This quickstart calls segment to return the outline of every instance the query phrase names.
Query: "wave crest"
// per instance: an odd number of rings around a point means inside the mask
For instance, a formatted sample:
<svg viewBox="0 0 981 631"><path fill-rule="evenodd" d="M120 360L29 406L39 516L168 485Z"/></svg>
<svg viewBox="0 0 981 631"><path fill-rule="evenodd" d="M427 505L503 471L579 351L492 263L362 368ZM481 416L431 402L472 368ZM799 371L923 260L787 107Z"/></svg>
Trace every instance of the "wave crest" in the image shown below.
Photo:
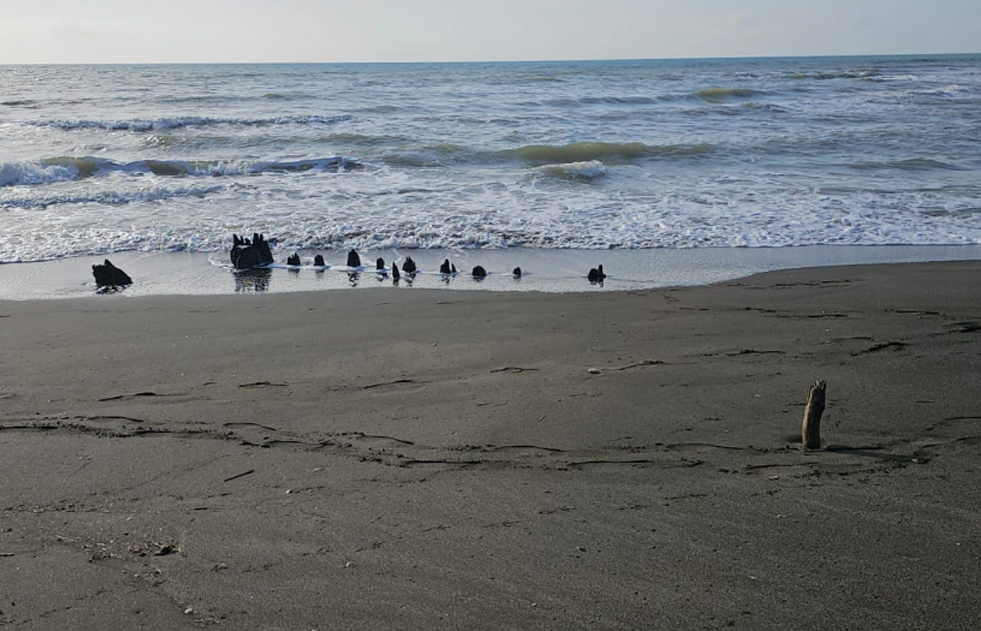
<svg viewBox="0 0 981 631"><path fill-rule="evenodd" d="M695 156L709 153L715 150L714 146L706 144L688 145L649 145L641 142L621 143L595 142L579 142L565 145L529 145L502 152L508 158L521 160L540 166L552 164L585 163L597 161L604 162L627 162L640 159L660 157Z"/></svg>
<svg viewBox="0 0 981 631"><path fill-rule="evenodd" d="M70 166L64 165L21 162L23 163L8 163L0 164L0 187L20 185L34 185L76 179L79 175L79 171Z"/></svg>
<svg viewBox="0 0 981 631"><path fill-rule="evenodd" d="M967 170L965 167L935 159L927 158L909 158L909 159L890 161L860 162L849 165L852 169L861 170L874 170L887 169L907 171L929 171L934 170L957 171Z"/></svg>
<svg viewBox="0 0 981 631"><path fill-rule="evenodd" d="M208 187L183 187L171 188L157 187L134 191L111 191L89 194L59 194L28 196L17 198L8 198L0 201L0 208L7 209L35 209L66 204L98 204L114 206L145 202L154 202L177 198L197 197L202 198L209 194L221 191L225 188L221 186L210 186Z"/></svg>
<svg viewBox="0 0 981 631"><path fill-rule="evenodd" d="M693 95L702 100L711 103L723 103L735 100L746 99L765 94L758 90L746 88L740 88L710 87L698 91Z"/></svg>
<svg viewBox="0 0 981 631"><path fill-rule="evenodd" d="M110 131L131 131L136 132L163 131L189 127L215 126L220 125L245 126L300 125L330 125L351 119L350 115L340 115L336 116L288 116L265 118L243 118L187 117L171 117L151 119L111 120L61 120L57 119L24 121L24 125L39 127L49 127L69 131L91 129Z"/></svg>
<svg viewBox="0 0 981 631"><path fill-rule="evenodd" d="M362 165L357 161L339 156L325 158L289 161L251 161L247 160L231 161L210 160L196 161L162 160L144 160L126 163L120 163L106 159L90 157L70 157L65 156L30 162L0 163L0 187L44 184L81 179L120 172L137 173L147 173L159 176L220 176L255 175L269 172L278 173L320 171L333 173L359 169Z"/></svg>
<svg viewBox="0 0 981 631"><path fill-rule="evenodd" d="M542 172L552 177L565 180L582 181L590 181L604 176L608 173L604 164L596 159L591 161L546 165L539 168Z"/></svg>

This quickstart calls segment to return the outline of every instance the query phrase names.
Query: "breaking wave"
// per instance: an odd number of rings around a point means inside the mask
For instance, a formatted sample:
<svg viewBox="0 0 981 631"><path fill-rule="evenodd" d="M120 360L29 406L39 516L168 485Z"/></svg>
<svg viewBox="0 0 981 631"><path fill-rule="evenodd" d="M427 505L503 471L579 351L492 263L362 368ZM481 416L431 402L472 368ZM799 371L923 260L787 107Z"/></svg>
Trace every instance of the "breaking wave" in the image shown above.
<svg viewBox="0 0 981 631"><path fill-rule="evenodd" d="M180 128L224 125L237 126L307 125L330 125L352 119L348 114L337 116L288 116L264 118L222 118L193 116L189 117L170 117L150 119L112 120L47 120L23 121L24 125L55 128L67 131L89 129L112 131L126 131L141 132L171 130Z"/></svg>
<svg viewBox="0 0 981 631"><path fill-rule="evenodd" d="M596 159L591 161L546 165L538 168L544 173L549 176L564 180L583 181L588 181L605 176L607 174L607 170L604 164Z"/></svg>
<svg viewBox="0 0 981 631"><path fill-rule="evenodd" d="M0 187L26 185L47 184L121 172L162 176L227 176L316 171L333 173L357 169L362 166L357 161L338 156L326 158L289 161L267 161L245 160L226 161L218 160L185 161L177 160L144 160L125 163L94 157L60 157L31 162L7 163L0 164Z"/></svg>
<svg viewBox="0 0 981 631"><path fill-rule="evenodd" d="M209 194L223 190L224 186L211 186L207 187L179 187L175 188L155 187L149 189L133 191L111 191L89 194L45 194L33 196L13 197L0 200L0 209L37 209L66 204L98 204L116 206L134 203L163 201L169 199L195 197L202 198Z"/></svg>
<svg viewBox="0 0 981 631"><path fill-rule="evenodd" d="M80 171L69 166L62 165L24 162L25 163L8 163L0 164L0 187L19 185L29 185L42 184L75 179L81 177Z"/></svg>
<svg viewBox="0 0 981 631"><path fill-rule="evenodd" d="M791 79L796 80L815 80L819 81L843 79L871 80L879 74L879 70L875 69L852 69L846 70L825 71L821 70L809 72L789 72L777 73L777 78Z"/></svg>
<svg viewBox="0 0 981 631"><path fill-rule="evenodd" d="M414 147L399 147L384 153L379 159L390 166L424 168L475 165L492 165L517 162L533 167L543 167L591 164L620 164L647 159L700 156L714 152L718 147L708 144L649 145L641 142L613 143L609 142L578 142L565 145L527 145L505 150L485 151L472 147L450 143L440 143Z"/></svg>

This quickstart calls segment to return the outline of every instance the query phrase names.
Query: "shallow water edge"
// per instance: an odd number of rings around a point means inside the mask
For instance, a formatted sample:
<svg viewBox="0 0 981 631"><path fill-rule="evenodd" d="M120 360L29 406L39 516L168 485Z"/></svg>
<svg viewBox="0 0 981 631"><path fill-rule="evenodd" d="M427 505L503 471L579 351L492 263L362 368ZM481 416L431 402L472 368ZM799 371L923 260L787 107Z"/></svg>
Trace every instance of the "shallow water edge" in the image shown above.
<svg viewBox="0 0 981 631"><path fill-rule="evenodd" d="M569 293L583 291L623 291L675 286L707 285L775 270L814 267L958 260L981 260L981 245L950 246L809 246L778 248L722 248L606 250L550 250L528 249L479 250L388 250L361 252L364 269L354 271L346 267L346 251L300 252L301 265L294 268L278 262L270 269L245 272L232 270L228 253L161 253L127 252L35 262L0 265L0 300L20 300L70 298L97 294L91 267L107 258L131 275L135 282L115 296L182 295L221 295L239 293L275 293L388 287L402 289L420 288L474 291ZM421 273L394 283L390 273L392 261L402 265L408 256L416 262ZM607 277L601 285L587 281L588 270L603 264ZM440 275L439 267L446 258L460 271L454 276ZM480 281L470 274L477 264L487 269L488 276ZM313 267L313 256L323 253L328 269ZM374 272L377 257L385 259L387 275ZM276 261L284 260L289 253L276 251ZM519 280L511 274L517 266L523 271Z"/></svg>

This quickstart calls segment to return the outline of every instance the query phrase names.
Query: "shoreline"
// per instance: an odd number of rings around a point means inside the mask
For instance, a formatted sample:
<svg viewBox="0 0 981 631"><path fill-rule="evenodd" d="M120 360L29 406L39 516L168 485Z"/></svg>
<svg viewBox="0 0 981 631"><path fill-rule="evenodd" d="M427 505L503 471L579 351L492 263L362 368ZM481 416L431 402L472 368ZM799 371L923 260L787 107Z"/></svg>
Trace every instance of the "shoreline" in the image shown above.
<svg viewBox="0 0 981 631"><path fill-rule="evenodd" d="M977 482L981 435L976 378L981 366L981 261L789 269L706 286L596 293L376 291L228 295L0 301L5 371L0 387L0 515L0 624L38 629L195 629L216 623L235 629L642 629L780 629L913 628L976 629L981 605L981 494ZM829 384L820 451L800 451L800 426L808 386L819 378Z"/></svg>
<svg viewBox="0 0 981 631"><path fill-rule="evenodd" d="M125 252L25 263L0 264L0 300L59 299L94 295L96 290L90 269L107 258L130 274L135 283L121 292L119 296L186 295L221 295L258 292L274 294L374 287L392 287L391 277L374 274L374 258L381 256L390 270L392 262L411 255L422 271L411 284L404 278L398 287L506 292L571 293L585 291L627 291L679 286L709 285L765 272L816 267L965 260L981 260L981 245L948 246L801 246L782 248L714 248L626 250L545 250L520 248L503 250L387 250L362 252L362 261L368 269L354 278L341 267L347 252L299 251L305 265L293 270L281 264L288 252L275 251L276 267L260 275L232 271L227 252L201 253L163 253ZM602 286L592 285L585 279L589 269L602 263L609 277ZM440 263L447 258L457 266L461 274L449 280L437 273ZM313 255L321 252L333 268L321 271L312 267ZM478 283L468 274L475 264L485 267L490 275ZM515 267L522 267L524 276L518 281L510 274Z"/></svg>

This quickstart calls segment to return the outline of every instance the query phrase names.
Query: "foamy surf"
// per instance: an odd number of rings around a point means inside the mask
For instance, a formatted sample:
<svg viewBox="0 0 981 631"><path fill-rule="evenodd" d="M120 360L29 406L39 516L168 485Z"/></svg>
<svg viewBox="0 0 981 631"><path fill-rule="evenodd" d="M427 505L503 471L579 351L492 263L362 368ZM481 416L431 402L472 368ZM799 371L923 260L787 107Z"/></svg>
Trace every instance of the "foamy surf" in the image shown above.
<svg viewBox="0 0 981 631"><path fill-rule="evenodd" d="M106 176L114 173L149 174L160 176L194 176L203 177L251 175L266 173L296 173L314 171L336 173L340 171L356 169L362 167L357 161L338 156L323 158L286 161L282 160L140 160L124 163L102 158L66 157L47 158L34 162L0 163L0 187L9 186L48 184L97 176Z"/></svg>
<svg viewBox="0 0 981 631"><path fill-rule="evenodd" d="M547 175L563 179L586 181L592 180L607 175L607 168L600 160L591 160L589 161L547 165L538 168L539 170Z"/></svg>
<svg viewBox="0 0 981 631"><path fill-rule="evenodd" d="M0 187L10 186L43 184L75 179L81 177L81 170L74 165L45 163L44 161L36 162L0 163Z"/></svg>
<svg viewBox="0 0 981 631"><path fill-rule="evenodd" d="M160 202L176 198L203 198L208 195L220 192L225 187L216 185L203 187L198 186L182 187L160 187L154 186L147 188L127 191L115 190L87 193L43 193L21 196L0 196L0 209L42 209L62 205L89 205L93 204L113 206L142 203Z"/></svg>
<svg viewBox="0 0 981 631"><path fill-rule="evenodd" d="M222 252L231 234L263 232L285 249L335 251L400 249L481 252L520 249L598 251L951 244L981 244L981 163L977 156L981 56L917 57L628 61L515 64L299 65L212 66L0 67L0 79L18 87L0 105L4 152L0 162L0 262L44 260L115 252Z"/></svg>

